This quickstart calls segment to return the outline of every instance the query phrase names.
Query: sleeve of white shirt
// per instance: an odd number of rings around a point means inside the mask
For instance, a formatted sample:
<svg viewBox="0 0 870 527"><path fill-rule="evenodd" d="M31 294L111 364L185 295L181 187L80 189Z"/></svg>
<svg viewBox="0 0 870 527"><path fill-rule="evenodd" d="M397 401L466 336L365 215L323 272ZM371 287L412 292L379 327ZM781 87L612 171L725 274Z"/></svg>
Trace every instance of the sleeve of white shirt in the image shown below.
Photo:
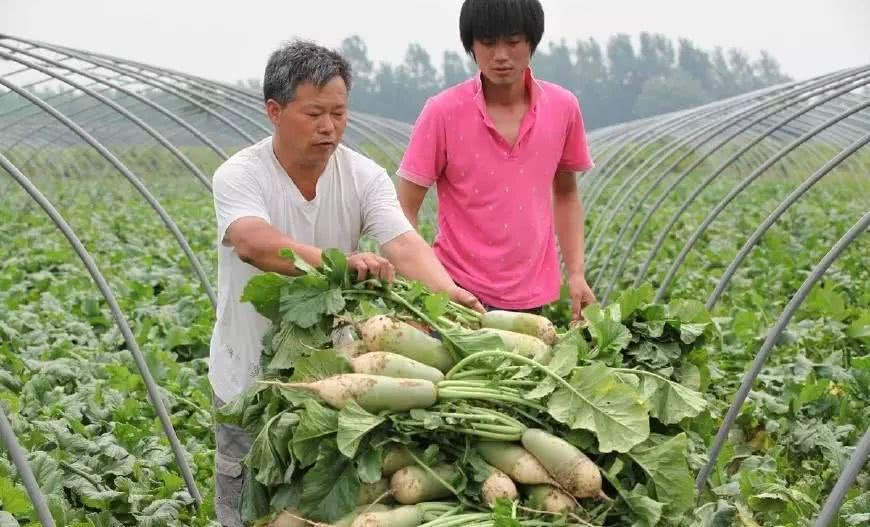
<svg viewBox="0 0 870 527"><path fill-rule="evenodd" d="M371 179L369 183L365 188L362 199L363 225L363 234L373 237L380 246L401 235L414 229L403 213L399 203L394 185L384 169L380 169Z"/></svg>
<svg viewBox="0 0 870 527"><path fill-rule="evenodd" d="M244 217L253 217L260 218L267 222L271 222L266 206L262 187L254 177L251 169L242 164L234 163L223 165L217 170L213 179L213 198L216 215L219 239L223 245L230 246L225 234L230 225L237 220Z"/></svg>

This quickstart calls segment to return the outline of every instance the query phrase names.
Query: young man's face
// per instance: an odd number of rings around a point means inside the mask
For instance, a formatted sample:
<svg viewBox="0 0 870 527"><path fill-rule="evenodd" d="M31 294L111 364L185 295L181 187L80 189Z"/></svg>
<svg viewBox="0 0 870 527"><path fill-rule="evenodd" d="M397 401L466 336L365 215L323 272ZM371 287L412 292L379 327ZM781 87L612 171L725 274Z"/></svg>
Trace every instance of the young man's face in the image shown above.
<svg viewBox="0 0 870 527"><path fill-rule="evenodd" d="M347 112L348 92L344 80L337 76L321 88L310 82L298 84L294 100L283 106L273 100L269 100L266 105L267 114L276 128L280 138L282 150L291 156L295 163L305 166L323 166L335 150L341 140L347 124Z"/></svg>
<svg viewBox="0 0 870 527"><path fill-rule="evenodd" d="M523 35L515 35L507 37L495 39L474 40L472 50L476 61L484 77L492 84L504 86L523 82L524 73L531 60L531 47L527 38Z"/></svg>

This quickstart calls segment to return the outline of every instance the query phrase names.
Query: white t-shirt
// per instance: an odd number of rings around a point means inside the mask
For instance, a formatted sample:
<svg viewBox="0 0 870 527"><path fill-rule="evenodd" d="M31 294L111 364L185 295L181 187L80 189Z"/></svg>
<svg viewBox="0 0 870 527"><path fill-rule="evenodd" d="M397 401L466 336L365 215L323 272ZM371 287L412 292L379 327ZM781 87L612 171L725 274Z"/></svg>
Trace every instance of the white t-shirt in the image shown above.
<svg viewBox="0 0 870 527"><path fill-rule="evenodd" d="M336 248L346 252L357 250L361 235L368 235L381 245L412 229L400 207L393 184L385 170L371 160L342 145L338 146L316 186L316 197L310 201L306 200L274 156L271 136L242 150L223 163L214 173L213 186L218 238L218 291L216 321L210 345L209 378L216 395L224 402L232 401L247 388L260 373L259 364L263 338L269 327L269 320L257 313L250 303L239 301L249 279L262 271L241 261L234 249L224 238L230 224L241 217L259 217L298 242L322 248Z"/></svg>

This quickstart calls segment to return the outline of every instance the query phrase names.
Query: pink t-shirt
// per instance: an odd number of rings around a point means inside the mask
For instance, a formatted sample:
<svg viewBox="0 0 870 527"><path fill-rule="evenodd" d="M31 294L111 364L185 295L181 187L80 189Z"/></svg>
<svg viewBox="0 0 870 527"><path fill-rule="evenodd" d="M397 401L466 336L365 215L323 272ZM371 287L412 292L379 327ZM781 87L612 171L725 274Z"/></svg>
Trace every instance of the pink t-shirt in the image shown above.
<svg viewBox="0 0 870 527"><path fill-rule="evenodd" d="M554 84L534 79L530 69L526 73L526 84L530 94L530 106L521 123L517 140L512 148L497 131L488 114L479 74L428 99L416 122L398 173L402 177L425 188L437 183L439 230L433 246L437 256L456 282L476 295L484 303L504 309L523 309L541 306L558 298L561 282L554 227L552 192L555 174L560 170L585 171L593 167L577 98L569 91Z"/></svg>

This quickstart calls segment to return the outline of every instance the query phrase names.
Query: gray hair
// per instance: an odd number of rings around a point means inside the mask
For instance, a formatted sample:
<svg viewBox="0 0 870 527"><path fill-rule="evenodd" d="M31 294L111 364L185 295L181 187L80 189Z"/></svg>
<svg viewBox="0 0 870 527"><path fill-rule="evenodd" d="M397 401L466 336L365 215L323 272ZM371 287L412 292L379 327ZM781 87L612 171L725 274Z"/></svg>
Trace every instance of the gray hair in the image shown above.
<svg viewBox="0 0 870 527"><path fill-rule="evenodd" d="M263 86L264 102L273 99L282 105L291 102L295 98L297 86L302 83L311 82L320 89L338 75L343 79L349 92L351 85L351 67L348 61L336 52L311 42L300 40L295 40L282 46L271 54L265 70Z"/></svg>

